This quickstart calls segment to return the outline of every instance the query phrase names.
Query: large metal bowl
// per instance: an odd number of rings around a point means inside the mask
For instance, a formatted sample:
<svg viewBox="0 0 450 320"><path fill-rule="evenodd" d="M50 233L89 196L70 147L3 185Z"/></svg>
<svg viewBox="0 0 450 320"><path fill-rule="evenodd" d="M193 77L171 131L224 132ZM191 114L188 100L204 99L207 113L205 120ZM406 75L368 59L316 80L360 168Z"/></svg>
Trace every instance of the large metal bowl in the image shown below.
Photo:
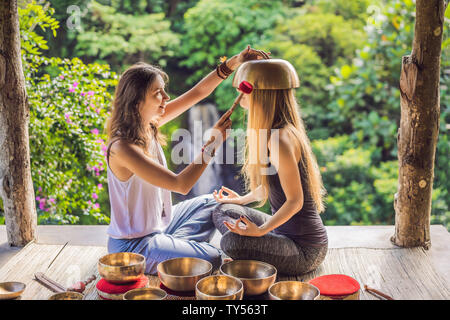
<svg viewBox="0 0 450 320"><path fill-rule="evenodd" d="M277 271L275 267L267 263L254 260L234 260L221 265L220 270L221 274L229 275L240 279L244 286L244 295L259 295L265 293L271 285L276 281Z"/></svg>
<svg viewBox="0 0 450 320"><path fill-rule="evenodd" d="M167 293L163 290L155 287L151 287L147 288L140 288L131 290L127 292L123 295L123 300L162 300L166 298L167 297Z"/></svg>
<svg viewBox="0 0 450 320"><path fill-rule="evenodd" d="M22 294L26 287L27 286L23 283L19 282L4 282L0 283L0 300L5 299L13 299L18 297Z"/></svg>
<svg viewBox="0 0 450 320"><path fill-rule="evenodd" d="M225 275L213 275L206 277L197 282L196 287L196 300L242 300L243 296L244 288L242 281L237 278L231 276Z"/></svg>
<svg viewBox="0 0 450 320"><path fill-rule="evenodd" d="M57 293L51 296L50 297L48 300L83 300L84 295L80 293L71 291L66 291L68 292Z"/></svg>
<svg viewBox="0 0 450 320"><path fill-rule="evenodd" d="M320 292L318 288L310 284L305 282L295 281L281 281L273 284L268 290L270 299L273 300L318 300L320 296Z"/></svg>
<svg viewBox="0 0 450 320"><path fill-rule="evenodd" d="M144 256L140 254L128 252L121 252L119 253L114 253L106 255L100 258L98 262L98 269L100 276L109 282L118 284L130 282L138 280L144 273L146 265L146 261Z"/></svg>
<svg viewBox="0 0 450 320"><path fill-rule="evenodd" d="M211 274L212 270L212 264L205 260L198 258L186 257L169 259L159 263L157 267L158 276L163 285L169 289L176 291L194 291L197 282L201 279Z"/></svg>

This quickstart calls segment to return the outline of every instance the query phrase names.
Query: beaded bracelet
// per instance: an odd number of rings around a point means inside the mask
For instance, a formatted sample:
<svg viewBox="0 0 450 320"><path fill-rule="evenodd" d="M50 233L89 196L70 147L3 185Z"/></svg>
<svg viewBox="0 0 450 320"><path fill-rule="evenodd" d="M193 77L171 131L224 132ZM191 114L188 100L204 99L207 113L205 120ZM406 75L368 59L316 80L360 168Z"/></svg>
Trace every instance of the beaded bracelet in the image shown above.
<svg viewBox="0 0 450 320"><path fill-rule="evenodd" d="M219 68L220 70L220 66L219 64L216 68L216 72L218 76L219 77L224 80L228 78L226 77L225 77L221 75L220 76Z"/></svg>

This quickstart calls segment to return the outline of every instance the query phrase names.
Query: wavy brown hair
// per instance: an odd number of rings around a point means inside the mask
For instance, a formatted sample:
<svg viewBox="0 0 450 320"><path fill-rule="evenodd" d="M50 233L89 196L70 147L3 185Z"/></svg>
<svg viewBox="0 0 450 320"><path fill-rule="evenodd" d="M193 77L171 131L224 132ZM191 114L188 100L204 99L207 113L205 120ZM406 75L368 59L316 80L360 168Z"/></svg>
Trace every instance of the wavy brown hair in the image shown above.
<svg viewBox="0 0 450 320"><path fill-rule="evenodd" d="M139 62L128 68L121 76L115 91L111 115L107 122L107 128L108 142L110 142L115 138L119 138L125 140L141 147L147 155L151 141L155 140L164 145L166 144L165 138L158 130L157 122L151 122L147 125L143 124L139 109L140 102L144 101L147 91L153 84L159 74L167 84L168 80L168 75L159 68L143 62Z"/></svg>

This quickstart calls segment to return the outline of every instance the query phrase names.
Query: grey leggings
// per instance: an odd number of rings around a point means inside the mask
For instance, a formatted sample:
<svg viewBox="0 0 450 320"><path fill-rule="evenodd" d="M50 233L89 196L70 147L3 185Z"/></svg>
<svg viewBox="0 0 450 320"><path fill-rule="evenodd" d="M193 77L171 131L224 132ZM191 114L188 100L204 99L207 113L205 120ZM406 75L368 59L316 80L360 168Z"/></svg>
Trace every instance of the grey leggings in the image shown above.
<svg viewBox="0 0 450 320"><path fill-rule="evenodd" d="M261 237L252 237L242 236L229 231L223 222L227 221L234 224L235 220L241 216L245 216L257 225L261 225L270 217L262 212L248 207L232 204L221 204L214 209L213 214L213 221L215 226L223 236L220 243L221 249L230 257L234 259L247 259L263 261L275 266L280 274L291 275L298 275L307 273L317 268L324 260L327 252L328 246L316 247L307 247L301 246L286 236L271 232Z"/></svg>

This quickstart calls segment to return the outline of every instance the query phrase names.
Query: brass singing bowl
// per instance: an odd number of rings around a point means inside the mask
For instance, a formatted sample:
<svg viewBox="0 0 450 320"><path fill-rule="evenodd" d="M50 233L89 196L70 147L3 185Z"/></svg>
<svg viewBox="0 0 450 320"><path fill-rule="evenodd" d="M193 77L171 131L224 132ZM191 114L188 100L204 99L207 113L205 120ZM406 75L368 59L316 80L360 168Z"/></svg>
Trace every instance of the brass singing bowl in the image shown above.
<svg viewBox="0 0 450 320"><path fill-rule="evenodd" d="M162 300L166 298L167 297L167 293L163 290L155 287L151 287L147 288L143 288L133 289L127 292L123 295L123 300Z"/></svg>
<svg viewBox="0 0 450 320"><path fill-rule="evenodd" d="M77 292L67 291L68 292L57 293L51 296L50 297L48 300L83 300L84 296L83 294Z"/></svg>
<svg viewBox="0 0 450 320"><path fill-rule="evenodd" d="M0 300L5 299L13 299L18 297L22 294L26 287L27 286L23 283L19 282L4 282L0 283Z"/></svg>
<svg viewBox="0 0 450 320"><path fill-rule="evenodd" d="M231 276L225 275L213 275L206 277L197 282L195 291L197 300L242 300L244 291L244 287L242 281L237 278Z"/></svg>
<svg viewBox="0 0 450 320"><path fill-rule="evenodd" d="M285 60L279 59L267 59L263 60L252 60L244 63L236 70L232 85L237 89L242 81L246 81L253 85L253 89L285 89L298 88L300 85L300 81L296 71L292 64Z"/></svg>
<svg viewBox="0 0 450 320"><path fill-rule="evenodd" d="M221 265L220 270L221 274L229 275L240 279L244 286L244 293L246 296L255 295L259 295L265 293L271 285L276 281L277 271L275 267L267 263L254 260L234 260Z"/></svg>
<svg viewBox="0 0 450 320"><path fill-rule="evenodd" d="M268 290L270 299L273 300L318 300L320 296L320 292L318 288L310 284L305 282L295 281L281 281L273 284Z"/></svg>
<svg viewBox="0 0 450 320"><path fill-rule="evenodd" d="M197 282L201 279L211 274L212 270L212 264L205 260L198 258L186 257L169 259L159 263L157 267L158 275L161 282L168 288L175 291L194 291Z"/></svg>
<svg viewBox="0 0 450 320"><path fill-rule="evenodd" d="M112 283L117 283L117 284L130 282L138 280L144 273L146 265L146 261L144 256L140 254L128 252L120 252L106 255L100 258L98 262L98 270L101 277Z"/></svg>

